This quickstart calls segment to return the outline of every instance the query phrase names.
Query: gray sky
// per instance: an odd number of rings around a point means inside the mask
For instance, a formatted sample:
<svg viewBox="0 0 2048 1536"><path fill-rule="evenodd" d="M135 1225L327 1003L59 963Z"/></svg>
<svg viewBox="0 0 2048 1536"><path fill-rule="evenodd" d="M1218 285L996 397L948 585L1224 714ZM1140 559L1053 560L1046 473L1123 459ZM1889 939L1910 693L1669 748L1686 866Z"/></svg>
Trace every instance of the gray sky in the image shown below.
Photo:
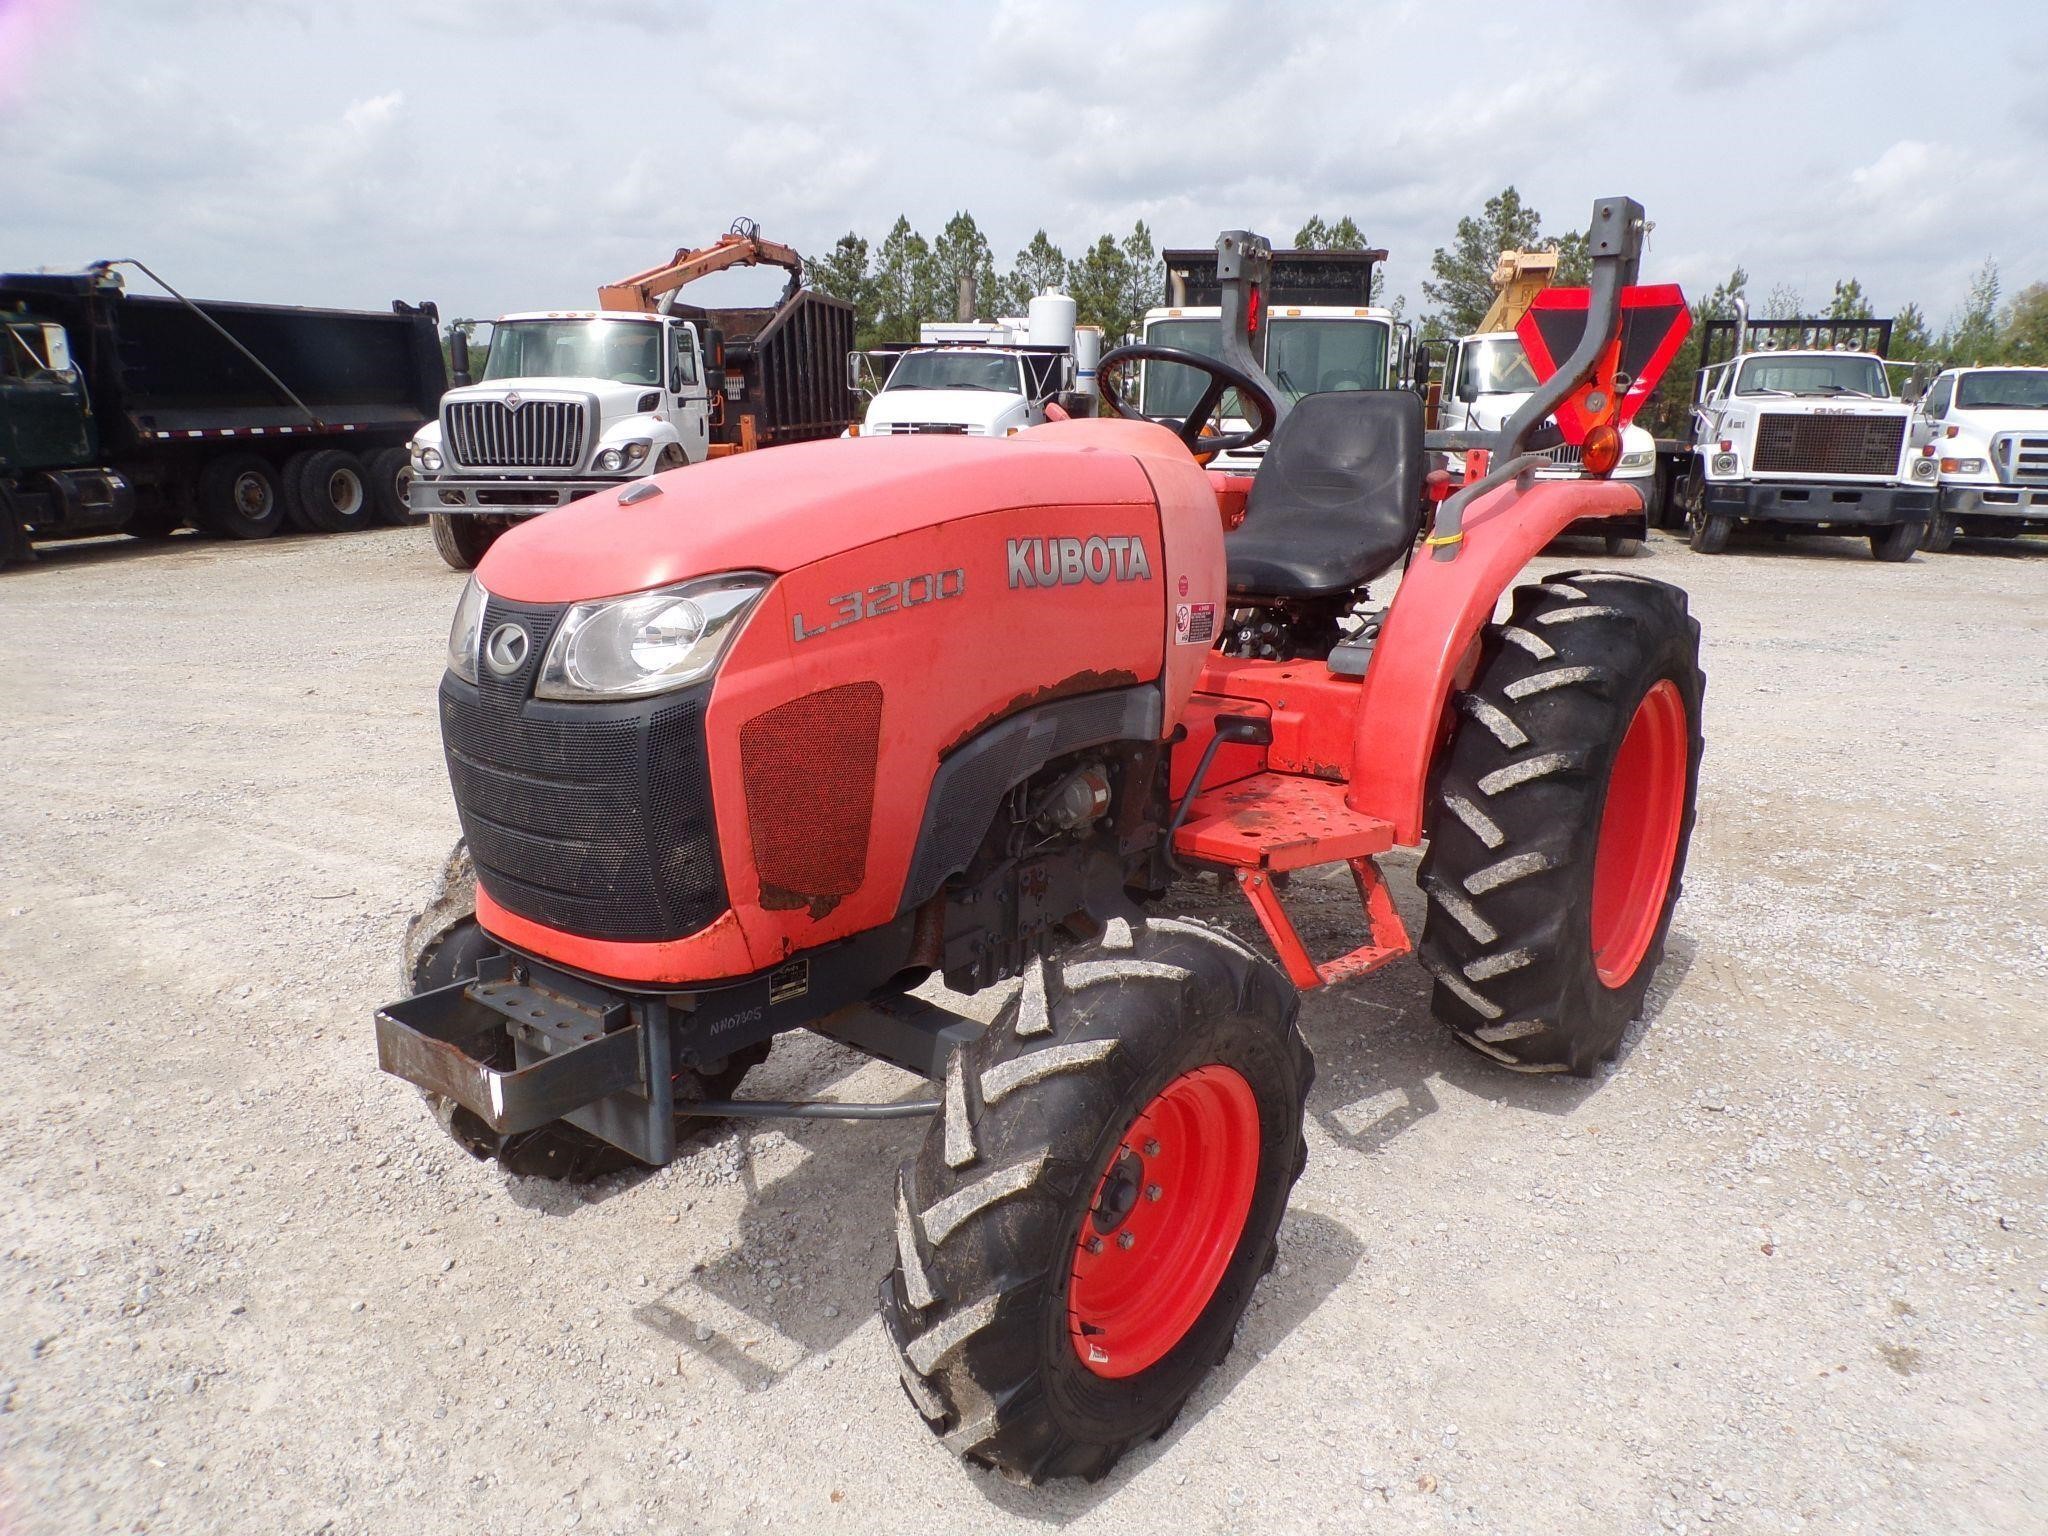
<svg viewBox="0 0 2048 1536"><path fill-rule="evenodd" d="M73 268L98 257L138 256L195 295L380 308L393 297L436 299L446 316L593 303L595 286L718 234L740 213L809 254L852 227L877 243L900 211L929 236L965 207L1006 262L1041 224L1068 253L1144 218L1160 244L1208 244L1221 227L1251 227L1284 244L1306 214L1350 215L1391 254L1389 281L1417 309L1429 255L1488 195L1513 182L1554 231L1581 226L1596 195L1634 195L1656 223L1644 277L1701 291L1742 263L1757 297L1783 284L1818 306L1838 275L1859 276L1882 313L1916 299L1939 326L1986 255L2000 261L2007 294L2048 275L2048 5L2035 0L1904 5L1846 0L1694 0L1690 3L1216 3L1212 0L1003 0L999 3L718 4L688 0L0 0L0 269ZM748 272L697 290L714 302L766 295L777 280Z"/></svg>

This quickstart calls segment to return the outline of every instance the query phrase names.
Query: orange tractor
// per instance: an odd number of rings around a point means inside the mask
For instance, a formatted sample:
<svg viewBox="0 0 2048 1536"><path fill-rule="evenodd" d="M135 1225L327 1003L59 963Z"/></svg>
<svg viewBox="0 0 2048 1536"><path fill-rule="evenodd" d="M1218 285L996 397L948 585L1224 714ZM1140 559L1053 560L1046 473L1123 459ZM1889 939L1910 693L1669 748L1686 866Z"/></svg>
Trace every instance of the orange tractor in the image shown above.
<svg viewBox="0 0 2048 1536"><path fill-rule="evenodd" d="M1523 437L1567 400L1596 433L1617 431L1619 313L1644 228L1640 206L1616 197L1596 205L1588 318L1579 346L1492 443L1426 441L1417 396L1394 391L1307 396L1287 409L1250 351L1270 248L1242 232L1220 239L1225 357L1126 347L1103 361L1181 363L1208 381L1187 419L1056 422L1009 439L839 440L732 458L595 497L508 534L485 558L455 614L439 714L467 851L408 939L409 996L376 1016L381 1065L424 1089L456 1140L519 1171L570 1174L670 1159L692 1116L929 1117L923 1146L901 1171L880 1307L915 1408L960 1454L1024 1480L1102 1474L1131 1442L1159 1433L1231 1343L1302 1165L1311 1058L1295 1022L1300 989L1350 983L1412 950L1375 858L1426 841L1421 961L1435 978L1434 1009L1461 1041L1507 1068L1587 1074L1616 1049L1658 965L1691 831L1701 745L1698 631L1681 590L1631 574L1584 572L1510 587L1533 554L1575 519L1637 511L1635 490L1598 478L1536 481ZM739 1080L782 1030L817 1030L929 1079L930 1095L881 1104L740 1098ZM1361 896L1361 943L1330 959L1309 954L1285 910L1288 874L1343 865ZM1221 871L1244 891L1281 964L1212 926L1168 915L1177 875ZM1232 444L1201 431L1228 389L1270 447L1255 483L1206 472L1193 455ZM1425 449L1491 452L1422 536ZM1008 988L987 1025L910 992L935 976L956 992ZM1408 560L1395 597L1374 609L1365 589Z"/></svg>

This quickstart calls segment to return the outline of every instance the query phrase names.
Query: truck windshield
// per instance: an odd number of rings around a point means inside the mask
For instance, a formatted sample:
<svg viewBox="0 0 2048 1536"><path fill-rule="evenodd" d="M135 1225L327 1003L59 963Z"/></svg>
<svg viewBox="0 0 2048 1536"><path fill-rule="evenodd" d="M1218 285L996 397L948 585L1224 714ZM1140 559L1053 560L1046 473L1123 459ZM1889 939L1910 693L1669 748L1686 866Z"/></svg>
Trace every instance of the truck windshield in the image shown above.
<svg viewBox="0 0 2048 1536"><path fill-rule="evenodd" d="M1890 397L1882 366L1875 357L1859 354L1838 355L1800 355L1751 357L1740 368L1735 391L1738 395L1779 394L1802 396L1856 395L1873 398Z"/></svg>
<svg viewBox="0 0 2048 1536"><path fill-rule="evenodd" d="M890 374L885 387L889 391L961 389L989 391L1014 394L1023 392L1018 359L1010 354L981 355L962 351L911 352L903 355Z"/></svg>
<svg viewBox="0 0 2048 1536"><path fill-rule="evenodd" d="M1465 399L1492 394L1530 393L1537 389L1538 381L1519 340L1513 337L1471 341L1463 347L1456 397Z"/></svg>
<svg viewBox="0 0 2048 1536"><path fill-rule="evenodd" d="M2002 370L1964 373L1959 378L1954 406L1961 409L2009 409L2048 410L2048 369Z"/></svg>
<svg viewBox="0 0 2048 1536"><path fill-rule="evenodd" d="M592 320L537 320L499 323L493 330L483 381L538 378L600 378L622 383L658 386L661 382L661 326L644 322Z"/></svg>
<svg viewBox="0 0 2048 1536"><path fill-rule="evenodd" d="M1205 374L1180 364L1149 362L1141 364L1140 407L1149 417L1184 417L1198 401L1209 381ZM1151 324L1145 332L1145 344L1177 349L1221 360L1220 322L1217 318L1167 319ZM1225 402L1224 415L1235 415L1237 408L1233 396Z"/></svg>
<svg viewBox="0 0 2048 1536"><path fill-rule="evenodd" d="M1268 325L1265 368L1271 378L1295 398L1316 393L1365 390L1385 387L1389 329L1384 324L1364 318L1325 317L1321 318L1275 318Z"/></svg>

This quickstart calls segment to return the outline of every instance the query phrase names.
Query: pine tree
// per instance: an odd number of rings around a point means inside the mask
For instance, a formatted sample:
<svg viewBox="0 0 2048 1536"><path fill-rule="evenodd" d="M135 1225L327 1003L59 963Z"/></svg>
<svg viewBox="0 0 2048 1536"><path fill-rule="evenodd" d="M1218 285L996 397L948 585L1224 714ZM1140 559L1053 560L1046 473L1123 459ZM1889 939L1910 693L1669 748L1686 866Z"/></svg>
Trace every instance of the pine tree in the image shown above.
<svg viewBox="0 0 2048 1536"><path fill-rule="evenodd" d="M1010 271L1000 283L1003 300L1002 309L1005 314L1018 315L1027 313L1030 300L1048 290L1063 291L1068 280L1069 262L1059 247L1052 243L1042 227L1017 254Z"/></svg>
<svg viewBox="0 0 2048 1536"><path fill-rule="evenodd" d="M911 228L906 216L900 215L879 249L873 279L875 299L875 328L882 341L916 341L920 324L932 316L929 307L933 290L932 255L928 242ZM943 312L950 317L950 306Z"/></svg>
<svg viewBox="0 0 2048 1536"><path fill-rule="evenodd" d="M965 318L981 318L994 312L1001 300L989 243L970 214L961 210L950 219L933 247L931 263L932 295L927 319L957 319L962 277L972 277L976 313Z"/></svg>

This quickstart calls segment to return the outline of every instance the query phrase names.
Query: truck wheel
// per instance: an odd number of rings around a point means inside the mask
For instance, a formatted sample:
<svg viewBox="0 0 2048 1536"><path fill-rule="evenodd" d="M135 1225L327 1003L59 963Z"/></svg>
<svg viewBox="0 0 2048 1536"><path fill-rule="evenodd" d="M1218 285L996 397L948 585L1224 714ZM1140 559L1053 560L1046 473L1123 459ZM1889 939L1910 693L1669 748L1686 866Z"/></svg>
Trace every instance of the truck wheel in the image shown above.
<svg viewBox="0 0 2048 1536"><path fill-rule="evenodd" d="M1873 558L1885 562L1902 562L1910 560L1926 535L1922 523L1912 522L1891 525L1881 530L1871 532L1868 536Z"/></svg>
<svg viewBox="0 0 2048 1536"><path fill-rule="evenodd" d="M1641 551L1641 541L1631 535L1610 533L1603 535L1603 552L1609 558L1632 558Z"/></svg>
<svg viewBox="0 0 2048 1536"><path fill-rule="evenodd" d="M1698 662L1699 632L1682 589L1621 573L1584 572L1515 589L1509 622L1487 630L1479 673L1459 702L1460 719L1428 817L1429 844L1418 874L1429 904L1418 958L1436 979L1432 1009L1466 1045L1520 1071L1590 1073L1616 1050L1656 971L1677 897L1695 812L1704 681Z"/></svg>
<svg viewBox="0 0 2048 1536"><path fill-rule="evenodd" d="M429 514L434 547L448 566L465 571L474 569L502 530L470 514L450 514Z"/></svg>
<svg viewBox="0 0 2048 1536"><path fill-rule="evenodd" d="M198 517L203 530L219 537L248 540L272 536L284 520L285 506L277 470L266 460L253 454L226 454L209 461L202 471L198 488Z"/></svg>
<svg viewBox="0 0 2048 1536"><path fill-rule="evenodd" d="M1930 552L1946 552L1952 547L1958 532L1956 520L1937 513L1929 520L1921 546L1923 550Z"/></svg>
<svg viewBox="0 0 2048 1536"><path fill-rule="evenodd" d="M1313 1063L1294 1023L1299 998L1278 971L1226 934L1182 920L1116 921L1093 943L1032 967L984 1036L953 1053L939 1113L918 1155L901 1170L896 1213L897 1262L881 1283L881 1309L912 1404L954 1450L1017 1481L1102 1476L1133 1441L1160 1434L1230 1345L1255 1283L1274 1261L1276 1229L1306 1156L1301 1124Z"/></svg>
<svg viewBox="0 0 2048 1536"><path fill-rule="evenodd" d="M168 538L184 526L184 517L178 511L159 505L152 506L132 512L122 526L121 531L140 540L159 541Z"/></svg>
<svg viewBox="0 0 2048 1536"><path fill-rule="evenodd" d="M372 513L377 520L392 526L410 526L418 521L410 509L409 494L412 473L410 452L404 447L387 447L373 452L365 458L365 471L369 482Z"/></svg>
<svg viewBox="0 0 2048 1536"><path fill-rule="evenodd" d="M292 528L305 533L315 533L321 531L306 512L303 479L305 468L318 450L302 449L285 457L279 472L279 478L286 520Z"/></svg>
<svg viewBox="0 0 2048 1536"><path fill-rule="evenodd" d="M430 1115L455 1142L478 1159L494 1159L511 1174L573 1182L595 1179L638 1164L632 1156L575 1126L559 1121L513 1136L501 1135L464 1107L442 1096L423 1092ZM459 839L445 863L429 903L409 922L402 944L402 983L410 994L449 986L473 976L478 962L499 949L475 920L475 871L465 841ZM750 1069L766 1059L771 1045L764 1042L735 1052L700 1073L677 1074L676 1089L679 1098L730 1098ZM683 1135L714 1123L698 1116L679 1123Z"/></svg>
<svg viewBox="0 0 2048 1536"><path fill-rule="evenodd" d="M303 519L316 531L334 533L356 531L370 526L374 519L370 482L362 461L351 451L324 448L309 455L300 470L297 485L298 501Z"/></svg>
<svg viewBox="0 0 2048 1536"><path fill-rule="evenodd" d="M1689 545L1694 551L1707 554L1718 554L1725 550L1734 529L1734 519L1727 514L1695 510L1690 515Z"/></svg>

